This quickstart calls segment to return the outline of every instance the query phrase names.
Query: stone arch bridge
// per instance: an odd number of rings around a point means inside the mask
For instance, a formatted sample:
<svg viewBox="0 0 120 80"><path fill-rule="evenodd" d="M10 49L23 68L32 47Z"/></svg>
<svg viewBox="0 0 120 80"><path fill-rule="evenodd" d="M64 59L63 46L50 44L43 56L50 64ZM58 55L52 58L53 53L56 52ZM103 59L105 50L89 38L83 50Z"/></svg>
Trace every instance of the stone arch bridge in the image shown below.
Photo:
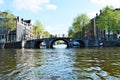
<svg viewBox="0 0 120 80"><path fill-rule="evenodd" d="M79 42L81 44L78 46L82 47L86 46L86 41L84 40L82 40L74 38L60 37L56 37L52 38L44 38L40 39L28 40L24 42L24 48L40 48L40 44L43 42L47 43L46 44L46 48L53 48L53 46L54 42L55 42L59 40L61 40L65 42L66 45L67 43L67 48L70 48L74 46L73 43L75 41Z"/></svg>

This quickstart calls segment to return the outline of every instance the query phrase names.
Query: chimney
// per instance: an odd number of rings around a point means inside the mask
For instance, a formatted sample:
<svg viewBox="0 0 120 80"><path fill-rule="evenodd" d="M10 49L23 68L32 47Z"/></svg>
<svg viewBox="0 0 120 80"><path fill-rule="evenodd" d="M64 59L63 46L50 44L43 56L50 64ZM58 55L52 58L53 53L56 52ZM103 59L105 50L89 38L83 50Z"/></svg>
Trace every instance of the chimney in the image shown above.
<svg viewBox="0 0 120 80"><path fill-rule="evenodd" d="M102 14L102 10L100 10L100 14Z"/></svg>
<svg viewBox="0 0 120 80"><path fill-rule="evenodd" d="M96 17L98 17L98 13L96 13Z"/></svg>
<svg viewBox="0 0 120 80"><path fill-rule="evenodd" d="M19 16L17 16L17 20L19 23Z"/></svg>
<svg viewBox="0 0 120 80"><path fill-rule="evenodd" d="M21 21L23 25L23 18L21 18Z"/></svg>

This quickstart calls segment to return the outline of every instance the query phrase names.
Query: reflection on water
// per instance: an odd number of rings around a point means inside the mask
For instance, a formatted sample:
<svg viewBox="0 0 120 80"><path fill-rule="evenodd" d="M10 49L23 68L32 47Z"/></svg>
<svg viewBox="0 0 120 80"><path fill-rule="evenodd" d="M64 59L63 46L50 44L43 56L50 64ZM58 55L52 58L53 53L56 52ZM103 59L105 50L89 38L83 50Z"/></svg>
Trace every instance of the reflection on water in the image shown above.
<svg viewBox="0 0 120 80"><path fill-rule="evenodd" d="M1 49L0 52L0 80L120 80L120 53L119 55L120 48L91 48L73 49L65 49L61 48L63 49Z"/></svg>

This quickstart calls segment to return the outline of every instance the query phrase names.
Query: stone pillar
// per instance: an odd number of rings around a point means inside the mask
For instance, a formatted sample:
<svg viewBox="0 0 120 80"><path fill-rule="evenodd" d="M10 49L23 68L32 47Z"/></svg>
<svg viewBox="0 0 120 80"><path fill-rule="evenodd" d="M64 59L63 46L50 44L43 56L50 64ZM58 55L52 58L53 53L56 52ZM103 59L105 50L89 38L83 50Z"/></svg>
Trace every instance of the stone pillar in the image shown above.
<svg viewBox="0 0 120 80"><path fill-rule="evenodd" d="M89 40L85 40L84 43L85 43L85 47L89 47Z"/></svg>
<svg viewBox="0 0 120 80"><path fill-rule="evenodd" d="M45 39L45 41L44 41L46 44L46 48L51 48L51 40L49 39Z"/></svg>

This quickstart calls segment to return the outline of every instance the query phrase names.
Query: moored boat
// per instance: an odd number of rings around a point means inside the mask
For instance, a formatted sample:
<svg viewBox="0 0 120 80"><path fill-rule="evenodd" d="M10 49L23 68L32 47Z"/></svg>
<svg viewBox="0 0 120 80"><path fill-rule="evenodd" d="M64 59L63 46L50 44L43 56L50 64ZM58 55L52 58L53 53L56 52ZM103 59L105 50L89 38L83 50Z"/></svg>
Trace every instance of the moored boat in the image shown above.
<svg viewBox="0 0 120 80"><path fill-rule="evenodd" d="M44 42L42 42L39 47L42 48L46 48L46 43Z"/></svg>

